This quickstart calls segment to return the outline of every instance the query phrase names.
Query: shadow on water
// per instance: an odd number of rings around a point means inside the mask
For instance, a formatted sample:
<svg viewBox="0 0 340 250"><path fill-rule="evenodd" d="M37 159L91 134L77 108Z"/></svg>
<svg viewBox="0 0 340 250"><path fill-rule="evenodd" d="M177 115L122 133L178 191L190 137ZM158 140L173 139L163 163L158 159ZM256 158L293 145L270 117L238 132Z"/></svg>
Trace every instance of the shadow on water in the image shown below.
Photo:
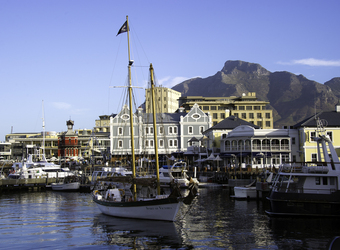
<svg viewBox="0 0 340 250"><path fill-rule="evenodd" d="M111 245L136 249L180 248L182 245L182 241L180 236L178 233L178 226L172 222L131 219L119 218L109 216L102 214L98 214L93 221L93 230L100 230L100 232L94 232L94 234L100 234L100 240L102 245Z"/></svg>

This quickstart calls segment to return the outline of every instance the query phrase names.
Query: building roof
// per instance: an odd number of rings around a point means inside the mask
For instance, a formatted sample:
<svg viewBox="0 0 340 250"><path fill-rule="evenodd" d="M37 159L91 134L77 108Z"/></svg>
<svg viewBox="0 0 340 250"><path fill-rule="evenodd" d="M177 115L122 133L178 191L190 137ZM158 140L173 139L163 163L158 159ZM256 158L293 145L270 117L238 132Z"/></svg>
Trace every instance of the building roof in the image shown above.
<svg viewBox="0 0 340 250"><path fill-rule="evenodd" d="M251 123L241 119L235 116L229 116L222 121L205 131L205 132L211 130L231 130L241 125L247 125L252 127L256 129L259 129L260 127Z"/></svg>
<svg viewBox="0 0 340 250"><path fill-rule="evenodd" d="M298 123L293 126L294 128L305 127L317 127L316 118L318 118L321 120L326 121L326 123L324 123L324 126L331 127L340 127L340 112L332 111L323 111L306 119Z"/></svg>
<svg viewBox="0 0 340 250"><path fill-rule="evenodd" d="M183 117L187 115L187 113L185 112L181 112L177 113L157 113L156 116L156 122L157 124L166 123L177 123L180 121L180 117L183 116ZM153 114L151 113L143 113L142 115L143 123L147 124L148 123L152 123L153 121Z"/></svg>

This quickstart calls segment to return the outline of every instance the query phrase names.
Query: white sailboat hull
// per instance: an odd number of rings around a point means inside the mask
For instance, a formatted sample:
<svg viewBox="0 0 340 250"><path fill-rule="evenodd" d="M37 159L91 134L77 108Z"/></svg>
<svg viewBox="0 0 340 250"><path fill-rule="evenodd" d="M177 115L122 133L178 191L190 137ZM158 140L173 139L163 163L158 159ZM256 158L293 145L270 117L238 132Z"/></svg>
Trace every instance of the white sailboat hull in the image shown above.
<svg viewBox="0 0 340 250"><path fill-rule="evenodd" d="M176 219L176 215L180 207L181 202L160 204L157 204L157 201L153 200L149 202L145 201L130 202L136 204L129 206L124 206L129 202L122 202L124 203L116 202L100 202L95 199L94 200L97 204L100 211L104 214L117 217L129 218L144 219L152 220L175 221Z"/></svg>
<svg viewBox="0 0 340 250"><path fill-rule="evenodd" d="M52 190L57 191L67 191L78 190L80 187L80 182L73 182L71 183L52 183L51 186Z"/></svg>

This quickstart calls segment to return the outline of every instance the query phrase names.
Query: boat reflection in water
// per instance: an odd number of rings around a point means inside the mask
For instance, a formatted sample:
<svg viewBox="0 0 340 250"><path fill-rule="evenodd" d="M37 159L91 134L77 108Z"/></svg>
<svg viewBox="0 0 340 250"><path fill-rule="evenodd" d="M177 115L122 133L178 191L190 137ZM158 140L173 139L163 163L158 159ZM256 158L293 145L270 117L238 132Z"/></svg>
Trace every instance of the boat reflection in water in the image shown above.
<svg viewBox="0 0 340 250"><path fill-rule="evenodd" d="M136 249L150 249L157 248L157 246L168 246L168 248L176 248L181 247L182 241L176 224L172 222L162 221L148 221L136 219L130 219L108 216L103 214L99 214L94 218L93 227L102 229L101 238L103 245L113 245L117 247L126 247Z"/></svg>

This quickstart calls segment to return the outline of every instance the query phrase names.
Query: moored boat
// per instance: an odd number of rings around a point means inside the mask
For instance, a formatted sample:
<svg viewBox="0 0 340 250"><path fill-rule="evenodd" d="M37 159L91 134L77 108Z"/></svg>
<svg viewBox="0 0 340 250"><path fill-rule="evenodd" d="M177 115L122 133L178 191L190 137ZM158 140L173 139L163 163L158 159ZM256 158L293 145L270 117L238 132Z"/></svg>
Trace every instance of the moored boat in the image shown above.
<svg viewBox="0 0 340 250"><path fill-rule="evenodd" d="M281 166L277 175L273 183L271 194L268 198L271 206L271 210L266 212L270 215L325 216L340 216L340 164L338 156L330 139L323 131L321 122L317 120L318 127L317 136L313 138L316 142L319 162L312 162L303 165L297 164L286 164Z"/></svg>
<svg viewBox="0 0 340 250"><path fill-rule="evenodd" d="M154 220L159 220L172 221L176 220L177 213L182 203L189 201L191 197L195 194L195 185L191 185L189 196L184 199L181 195L177 185L172 185L172 192L169 194L161 194L160 185L157 140L157 133L154 133L154 139L156 171L157 176L156 183L146 183L146 178L136 178L136 165L134 147L134 134L132 102L131 67L134 61L130 59L129 32L128 17L126 21L117 34L127 32L128 40L128 52L129 57L128 64L128 75L129 81L128 85L129 105L129 114L125 114L128 118L130 125L132 176L113 177L101 179L96 183L92 194L93 200L97 205L101 212L110 216ZM154 131L157 131L156 126L155 108L154 87L154 76L152 64L150 64L150 78L152 96L153 124ZM114 184L120 180L132 183L131 188L119 188ZM145 182L145 184L140 184L137 191L137 182ZM143 194L143 189L147 191Z"/></svg>

